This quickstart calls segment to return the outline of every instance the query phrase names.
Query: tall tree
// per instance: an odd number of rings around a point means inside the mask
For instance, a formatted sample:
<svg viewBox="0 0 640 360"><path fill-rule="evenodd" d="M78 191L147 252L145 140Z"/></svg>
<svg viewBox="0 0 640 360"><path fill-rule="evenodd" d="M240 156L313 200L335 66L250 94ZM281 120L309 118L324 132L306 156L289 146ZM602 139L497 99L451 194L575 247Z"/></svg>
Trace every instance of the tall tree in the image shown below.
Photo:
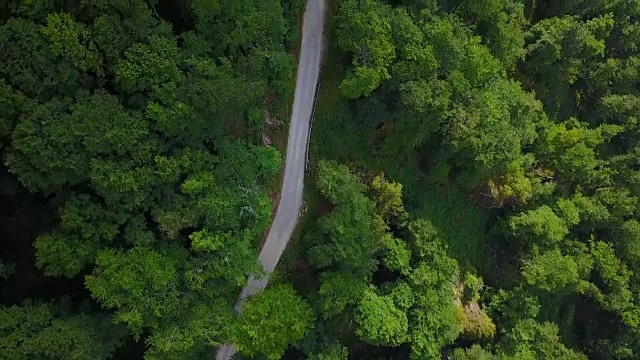
<svg viewBox="0 0 640 360"><path fill-rule="evenodd" d="M240 351L248 355L263 354L269 359L279 359L289 345L294 344L305 336L310 329L314 315L309 305L295 293L291 287L282 285L267 289L263 292L248 299L242 306L242 311L237 325L234 330L234 341Z"/></svg>

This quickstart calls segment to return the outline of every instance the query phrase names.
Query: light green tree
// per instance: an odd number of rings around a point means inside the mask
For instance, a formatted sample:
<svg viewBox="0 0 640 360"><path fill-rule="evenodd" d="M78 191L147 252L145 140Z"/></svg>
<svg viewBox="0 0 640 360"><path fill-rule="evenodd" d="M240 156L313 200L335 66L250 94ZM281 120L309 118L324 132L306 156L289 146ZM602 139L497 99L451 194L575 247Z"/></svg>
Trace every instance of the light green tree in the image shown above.
<svg viewBox="0 0 640 360"><path fill-rule="evenodd" d="M290 286L278 285L248 299L242 306L242 312L236 326L233 331L233 339L240 352L249 355L261 354L270 359L279 359L289 345L294 344L303 338L311 328L314 317L313 311L307 303L297 295Z"/></svg>

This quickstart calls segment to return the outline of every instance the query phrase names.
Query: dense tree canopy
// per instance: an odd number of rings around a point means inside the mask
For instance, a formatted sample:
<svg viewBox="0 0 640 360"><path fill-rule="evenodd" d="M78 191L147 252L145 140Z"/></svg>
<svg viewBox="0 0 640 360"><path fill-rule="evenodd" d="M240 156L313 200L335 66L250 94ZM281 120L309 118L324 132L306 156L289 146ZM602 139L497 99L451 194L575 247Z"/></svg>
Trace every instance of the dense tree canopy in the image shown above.
<svg viewBox="0 0 640 360"><path fill-rule="evenodd" d="M60 1L0 1L0 198L3 203L0 219L0 355L12 359L205 359L222 343L235 342L242 358L299 359L616 360L640 357L640 24L640 3L636 0L447 0L334 0L329 3L323 63L310 148L303 216L266 291L246 299L239 314L234 305L248 277L263 276L257 256L277 203L288 112L291 106L304 0L196 0L168 2L138 0Z"/></svg>
<svg viewBox="0 0 640 360"><path fill-rule="evenodd" d="M640 202L640 142L638 120L638 2L634 0L606 1L522 1L518 0L438 1L339 0L333 9L330 55L317 108L311 155L318 161L316 195L324 198L310 217L319 219L313 226L305 222L303 243L317 283L310 284L292 276L319 306L321 328L339 327L317 342L330 345L337 339L354 358L489 359L632 359L640 355L638 257ZM336 162L345 164L369 188L365 188L337 173ZM369 271L355 271L354 263Z"/></svg>
<svg viewBox="0 0 640 360"><path fill-rule="evenodd" d="M57 213L52 225L32 238L17 236L11 240L15 247L33 246L35 265L48 277L65 277L87 292L72 295L74 302L89 301L91 305L82 315L69 306L68 314L57 314L46 305L7 303L3 338L11 339L4 346L12 358L62 358L93 359L112 357L118 347L136 342L146 345L146 359L200 359L216 346L233 339L232 325L238 320L233 308L237 294L250 274L259 276L258 244L271 219L272 205L267 189L281 168L282 156L276 148L262 145L266 119L275 115L274 95L287 104L293 85L293 68L287 47L300 3L287 1L188 1L172 6L149 1L12 1L0 3L0 131L5 179L16 177L19 190L9 190L7 201L20 202L30 192ZM113 342L103 334L104 320L126 337ZM3 259L7 274L17 259ZM170 17L172 10L183 15L181 20Z"/></svg>

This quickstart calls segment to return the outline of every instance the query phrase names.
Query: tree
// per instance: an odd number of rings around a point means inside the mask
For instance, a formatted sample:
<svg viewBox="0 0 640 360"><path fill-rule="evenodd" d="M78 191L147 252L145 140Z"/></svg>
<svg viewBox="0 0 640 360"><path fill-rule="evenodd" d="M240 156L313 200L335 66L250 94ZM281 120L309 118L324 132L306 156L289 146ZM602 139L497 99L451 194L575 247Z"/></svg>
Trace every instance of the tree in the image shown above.
<svg viewBox="0 0 640 360"><path fill-rule="evenodd" d="M492 296L489 305L489 311L492 317L500 324L506 328L514 327L516 323L523 320L536 318L540 311L540 305L537 297L533 294L528 293L524 287L519 286L511 290L507 291L503 289L498 290L496 294Z"/></svg>
<svg viewBox="0 0 640 360"><path fill-rule="evenodd" d="M612 245L601 241L598 241L591 244L591 253L594 259L594 270L598 273L602 283L595 283L599 288L604 291L595 295L596 299L601 303L604 308L618 313L621 317L624 323L630 326L637 326L640 321L639 313L633 299L633 294L629 287L630 283L631 272L626 265L616 256Z"/></svg>
<svg viewBox="0 0 640 360"><path fill-rule="evenodd" d="M269 289L248 299L242 306L242 311L237 325L234 329L234 341L240 352L249 355L263 354L269 359L276 359L280 358L288 346L295 343L303 338L311 328L314 315L309 305L297 295L291 287L281 285Z"/></svg>
<svg viewBox="0 0 640 360"><path fill-rule="evenodd" d="M463 2L461 9L462 14L465 18L470 19L476 24L477 30L482 36L496 58L500 60L507 69L512 69L517 61L522 59L525 54L524 50L525 38L523 29L526 23L524 12L524 4L510 0L482 0L471 2Z"/></svg>
<svg viewBox="0 0 640 360"><path fill-rule="evenodd" d="M251 275L260 275L261 268L258 262L258 253L252 245L252 238L248 230L241 235L234 236L230 233L212 233L204 229L190 235L192 249L198 253L189 259L184 269L186 282L190 289L214 297L225 297L232 294L246 284L247 278Z"/></svg>
<svg viewBox="0 0 640 360"><path fill-rule="evenodd" d="M78 274L85 266L93 263L99 250L114 240L119 233L119 227L127 220L125 215L106 209L94 201L87 195L78 195L68 199L63 208L60 209L61 224L52 233L40 235L36 240L34 244L36 250L37 260L36 264L45 270L45 274L52 276L63 276L72 277Z"/></svg>
<svg viewBox="0 0 640 360"><path fill-rule="evenodd" d="M100 76L102 72L102 61L91 38L89 31L83 24L75 22L69 14L62 14L51 14L47 16L47 26L42 29L43 34L48 38L51 43L51 47L54 54L62 57L83 71L91 70Z"/></svg>
<svg viewBox="0 0 640 360"><path fill-rule="evenodd" d="M391 8L377 0L365 0L361 1L349 0L342 0L339 5L338 13L337 44L343 50L353 53L352 67L339 87L345 97L353 99L368 95L378 87L382 81L390 78L388 69L395 58L395 51L391 36Z"/></svg>
<svg viewBox="0 0 640 360"><path fill-rule="evenodd" d="M515 216L511 216L508 220L508 228L512 236L523 238L532 244L537 244L544 248L552 247L558 244L570 232L565 224L553 211L550 207L544 205L536 209L528 211Z"/></svg>
<svg viewBox="0 0 640 360"><path fill-rule="evenodd" d="M348 360L348 349L340 344L333 344L327 348L323 349L323 351L319 353L313 354L308 358L311 360Z"/></svg>
<svg viewBox="0 0 640 360"><path fill-rule="evenodd" d="M90 290L93 297L102 303L105 307L115 309L114 320L119 323L125 323L136 337L140 336L144 328L156 325L159 319L172 313L180 308L178 260L185 255L179 249L167 249L163 252L137 247L127 251L117 251L113 249L105 249L99 252L96 259L96 268L92 274L86 277L86 287Z"/></svg>
<svg viewBox="0 0 640 360"><path fill-rule="evenodd" d="M490 90L471 91L468 96L468 100L454 107L447 130L448 136L447 142L454 152L462 156L460 163L465 164L472 161L471 172L476 172L479 179L483 179L505 173L509 165L520 160L523 147L532 144L536 136L534 126L544 118L541 108L529 94L523 92L519 84L511 81L493 81ZM486 66L487 61L480 61L471 68L482 69L478 66ZM481 75L483 70L478 70Z"/></svg>
<svg viewBox="0 0 640 360"><path fill-rule="evenodd" d="M4 81L0 81L0 149L4 149L5 145L10 142L10 138L18 118L21 114L27 111L27 106L34 105L27 98L18 92L15 91L8 85Z"/></svg>
<svg viewBox="0 0 640 360"><path fill-rule="evenodd" d="M412 255L410 250L404 241L400 239L396 239L391 236L385 236L385 240L383 240L383 246L384 250L383 261L386 267L391 270L400 272L405 275L410 272L410 262Z"/></svg>
<svg viewBox="0 0 640 360"><path fill-rule="evenodd" d="M145 357L152 359L200 359L209 355L212 347L216 347L231 339L231 327L235 324L236 320L233 303L219 298L209 302L202 302L196 300L164 318L147 340L149 349L145 352Z"/></svg>
<svg viewBox="0 0 640 360"><path fill-rule="evenodd" d="M389 182L385 180L383 175L378 175L373 178L371 186L374 193L374 200L377 206L377 212L388 222L394 220L401 224L406 219L407 214L404 208L402 196L402 184L394 182Z"/></svg>
<svg viewBox="0 0 640 360"><path fill-rule="evenodd" d="M622 256L630 267L634 269L634 273L639 269L638 266L640 259L640 223L636 220L629 220L624 223L619 231L617 232L620 240L616 245Z"/></svg>
<svg viewBox="0 0 640 360"><path fill-rule="evenodd" d="M418 257L423 258L430 256L434 250L433 244L438 244L439 240L438 231L430 221L425 219L418 219L409 223L408 228L411 234L412 243L414 248L414 252Z"/></svg>
<svg viewBox="0 0 640 360"><path fill-rule="evenodd" d="M590 186L604 185L610 182L609 173L604 162L597 157L596 147L604 143L622 131L622 126L604 124L595 129L588 129L585 124L572 117L563 124L544 123L540 132L539 140L535 145L536 153L540 159L548 164L557 171L560 178L581 183Z"/></svg>
<svg viewBox="0 0 640 360"><path fill-rule="evenodd" d="M570 256L563 256L559 249L554 249L541 254L537 254L525 262L522 269L522 273L529 284L550 292L559 292L566 289L570 290L577 285L580 280L576 263Z"/></svg>
<svg viewBox="0 0 640 360"><path fill-rule="evenodd" d="M328 198L332 203L339 204L343 201L350 199L350 195L357 193L362 193L367 188L359 180L346 166L330 161L321 161L318 166L317 186L324 196Z"/></svg>
<svg viewBox="0 0 640 360"><path fill-rule="evenodd" d="M421 292L417 294L417 304L419 304L415 309L411 310L409 324L411 331L409 336L411 340L411 359L417 359L424 358L435 359L439 357L442 349L445 345L451 344L458 336L461 330L454 312L453 305L453 290L446 287L435 290L429 290L425 289Z"/></svg>
<svg viewBox="0 0 640 360"><path fill-rule="evenodd" d="M80 72L78 68L68 61L57 56L51 42L42 31L42 27L31 21L20 18L12 18L0 27L0 74L6 82L29 97L41 101L46 101L56 97L72 96L80 86Z"/></svg>
<svg viewBox="0 0 640 360"><path fill-rule="evenodd" d="M146 121L135 114L128 111L119 103L118 98L99 88L91 97L80 98L71 108L70 130L82 142L83 150L93 156L100 154L113 154L121 158L129 156L139 162L150 161L148 152L157 151L157 146L154 142L150 132L149 126Z"/></svg>
<svg viewBox="0 0 640 360"><path fill-rule="evenodd" d="M378 262L374 255L382 245L382 239L387 227L381 216L376 213L375 203L364 194L365 186L344 166L334 163L324 162L319 165L318 185L319 189L330 201L334 201L336 206L332 212L318 221L319 228L321 235L309 251L311 263L320 268L332 265L359 278L366 279L373 274Z"/></svg>
<svg viewBox="0 0 640 360"><path fill-rule="evenodd" d="M492 360L496 357L490 352L483 348L478 344L474 344L469 348L459 348L455 349L453 353L448 359L455 360Z"/></svg>
<svg viewBox="0 0 640 360"><path fill-rule="evenodd" d="M117 64L115 68L117 82L127 92L132 93L152 90L156 87L178 81L180 77L180 73L178 67L179 51L174 40L158 36L152 36L148 45L139 43L132 46L126 51L124 59Z"/></svg>
<svg viewBox="0 0 640 360"><path fill-rule="evenodd" d="M455 293L454 289L458 279L458 265L455 260L447 256L445 249L438 239L434 239L430 244L429 251L417 265L408 277L409 283L413 289L415 298L414 306L409 310L409 317L411 352L411 358L437 358L444 346L453 342L458 336L461 330L454 308Z"/></svg>
<svg viewBox="0 0 640 360"><path fill-rule="evenodd" d="M568 16L545 19L532 26L526 34L526 46L527 56L523 65L525 71L535 79L536 93L540 95L550 116L564 119L569 116L574 115L575 97L571 88L577 81L589 62L603 58L605 50L605 39L613 27L614 21L611 15L604 15L583 22L577 19Z"/></svg>
<svg viewBox="0 0 640 360"><path fill-rule="evenodd" d="M235 55L249 52L253 49L269 49L281 45L284 39L287 25L283 16L283 9L280 1L273 0L261 1L244 0L236 1L224 1L198 0L192 3L192 9L195 16L196 30L214 47L217 56L228 55Z"/></svg>
<svg viewBox="0 0 640 360"><path fill-rule="evenodd" d="M235 320L233 305L248 276L261 274L257 259L259 239L272 221L272 200L267 187L280 170L283 158L275 148L265 148L260 140L261 123L247 124L250 108L262 114L284 109L280 97L288 96L293 79L291 58L285 49L285 36L293 24L294 14L283 15L283 6L296 5L278 1L188 1L164 7L153 1L135 0L53 1L7 1L0 5L0 144L7 173L2 176L0 191L13 204L2 217L16 223L3 246L2 275L8 276L11 263L17 272L2 286L22 282L14 296L19 300L33 294L45 300L55 288L55 295L73 289L73 299L97 301L104 310L81 316L63 314L38 328L25 323L32 333L17 337L15 358L57 358L102 359L114 352L109 337L92 330L93 321L124 324L115 328L145 337L145 359L201 359L211 348L232 340ZM24 216L42 217L43 233L24 231ZM56 223L50 225L45 208L58 212ZM85 276L86 295L77 290L79 275ZM374 214L375 206L370 202L363 205ZM31 257L42 271L30 267ZM13 175L28 191L13 183ZM27 250L33 241L35 257ZM35 209L27 216L23 208Z"/></svg>
<svg viewBox="0 0 640 360"><path fill-rule="evenodd" d="M367 289L367 280L349 273L341 272L324 272L322 275L322 283L318 292L322 299L322 313L324 318L329 318L341 313L349 306L354 306L358 304Z"/></svg>
<svg viewBox="0 0 640 360"><path fill-rule="evenodd" d="M529 359L537 359L564 358L574 360L585 360L588 358L584 354L567 348L560 340L558 336L558 328L555 324L549 323L539 323L532 319L528 319L516 323L513 328L507 332L504 339L498 346L504 358Z"/></svg>
<svg viewBox="0 0 640 360"><path fill-rule="evenodd" d="M124 161L104 160L100 158L95 158L90 162L91 168L90 172L91 178L91 183L97 194L104 198L107 204L111 206L117 207L121 206L127 209L132 210L138 208L145 208L149 206L151 191L154 180L152 167L147 165L138 166L133 160Z"/></svg>
<svg viewBox="0 0 640 360"><path fill-rule="evenodd" d="M68 131L71 127L71 118L65 111L65 106L60 102L55 100L44 104L38 105L31 111L20 119L12 135L12 146L6 158L7 165L12 172L17 174L19 179L24 186L31 190L39 190L49 193L67 184L76 184L87 179L89 161L87 153L81 151L81 146L74 135Z"/></svg>
<svg viewBox="0 0 640 360"><path fill-rule="evenodd" d="M88 180L91 159L100 154L130 155L138 161L145 160L146 151L153 151L155 144L149 140L148 127L140 118L129 115L118 102L117 98L99 89L93 96L82 98L71 107L57 100L39 105L20 119L13 133L12 147L9 152L6 162L12 172L16 173L23 184L30 189L39 189L47 193L55 191L66 185L73 185ZM106 163L101 159L94 159L99 163Z"/></svg>
<svg viewBox="0 0 640 360"><path fill-rule="evenodd" d="M78 314L74 315L58 311L55 306L50 304L27 303L20 306L0 307L0 332L2 336L0 342L0 349L5 357L18 360L38 358L95 359L107 359L111 357L114 351L121 343L124 334L121 330L109 323L108 318L101 315Z"/></svg>
<svg viewBox="0 0 640 360"><path fill-rule="evenodd" d="M513 202L526 203L534 194L534 186L531 180L526 176L523 161L514 161L507 165L505 174L489 180L488 185L494 205L500 207L507 203Z"/></svg>
<svg viewBox="0 0 640 360"><path fill-rule="evenodd" d="M365 292L356 312L355 319L358 325L356 332L361 339L371 344L376 345L396 346L406 341L408 329L407 313L395 307L391 298L386 296L377 295L373 289Z"/></svg>

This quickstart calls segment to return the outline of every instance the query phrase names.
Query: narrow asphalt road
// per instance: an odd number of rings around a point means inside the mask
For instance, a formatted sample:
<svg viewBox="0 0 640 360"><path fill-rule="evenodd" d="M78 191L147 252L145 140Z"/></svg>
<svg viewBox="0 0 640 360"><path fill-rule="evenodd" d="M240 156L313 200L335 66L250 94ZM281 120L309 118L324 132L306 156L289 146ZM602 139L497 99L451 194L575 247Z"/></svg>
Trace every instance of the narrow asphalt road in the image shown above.
<svg viewBox="0 0 640 360"><path fill-rule="evenodd" d="M259 257L265 271L268 275L273 272L295 228L299 215L302 203L307 144L311 118L314 106L316 87L318 80L323 42L325 0L307 0L303 23L301 50L298 67L295 94L289 130L284 176L280 200L273 223ZM249 278L248 283L241 293L237 310L244 299L264 289L268 282L268 276L262 279ZM235 346L230 343L219 348L216 354L216 360L229 360L236 351Z"/></svg>

